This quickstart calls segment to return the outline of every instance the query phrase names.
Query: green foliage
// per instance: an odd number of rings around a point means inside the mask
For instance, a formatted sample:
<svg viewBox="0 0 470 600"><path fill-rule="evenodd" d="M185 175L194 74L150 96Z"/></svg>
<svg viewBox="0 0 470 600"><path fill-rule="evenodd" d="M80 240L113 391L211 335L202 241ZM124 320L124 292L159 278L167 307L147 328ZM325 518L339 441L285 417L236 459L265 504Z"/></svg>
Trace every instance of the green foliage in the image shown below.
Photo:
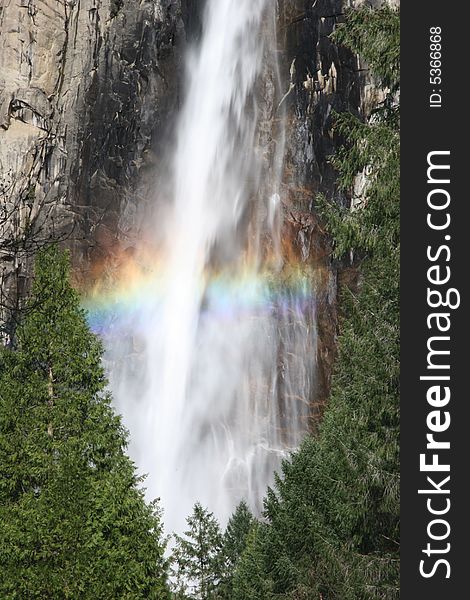
<svg viewBox="0 0 470 600"><path fill-rule="evenodd" d="M376 9L367 6L351 9L347 12L345 23L338 25L332 37L336 42L345 46L362 57L368 64L380 87L390 89L393 93L399 87L400 67L400 13L385 4L381 7Z"/></svg>
<svg viewBox="0 0 470 600"><path fill-rule="evenodd" d="M224 534L221 533L219 526L213 515L197 503L187 521L189 528L185 533L185 538L175 535L176 543L173 555L175 586L175 598L186 600L194 599L231 600L234 596L234 576L241 558L244 553L253 530L257 527L257 523L246 503L241 501L228 523Z"/></svg>
<svg viewBox="0 0 470 600"><path fill-rule="evenodd" d="M223 536L221 551L221 557L224 571L224 575L220 585L218 586L219 594L224 598L231 599L233 596L233 577L241 556L245 550L251 531L256 526L256 521L248 507L245 501L240 502L231 518L230 518Z"/></svg>
<svg viewBox="0 0 470 600"><path fill-rule="evenodd" d="M133 464L125 454L126 434L119 419L112 410L101 363L102 346L88 328L77 295L68 282L69 258L53 246L39 253L36 264L35 280L26 317L17 332L16 350L3 350L0 355L0 551L0 596L6 599L62 598L107 599L168 598L160 513L157 504L146 505Z"/></svg>
<svg viewBox="0 0 470 600"><path fill-rule="evenodd" d="M360 174L365 180L363 196L356 199L358 205L352 209L340 206L323 198L319 198L319 209L332 235L334 246L334 256L339 258L352 250L360 255L375 253L387 254L390 248L396 248L399 239L400 199L399 170L399 131L384 120L368 124L363 123L351 114L337 115L336 122L337 131L347 138L347 145L338 151L332 162L339 172L339 186L353 196L356 177Z"/></svg>
<svg viewBox="0 0 470 600"><path fill-rule="evenodd" d="M206 600L219 598L217 589L223 576L223 566L221 554L223 539L219 524L212 514L196 502L192 514L187 518L188 530L184 532L184 537L175 534L175 547L173 551L173 573L176 582L175 587L176 598L200 600Z"/></svg>
<svg viewBox="0 0 470 600"><path fill-rule="evenodd" d="M234 574L231 600L268 600L272 598L271 589L271 581L266 577L265 560L265 555L263 541L266 527L256 523L248 535L246 543L246 547L237 564Z"/></svg>
<svg viewBox="0 0 470 600"><path fill-rule="evenodd" d="M340 25L333 35L334 39L363 56L382 87L387 87L385 101L375 110L366 124L350 113L335 114L335 130L346 142L332 159L332 164L338 170L338 186L353 199L353 207L342 207L324 198L319 198L320 211L326 222L334 242L334 255L337 259L352 251L361 256L371 254L386 254L399 244L400 195L399 168L399 106L396 100L399 92L399 63L400 51L399 28L399 12L385 6L379 9L365 7L348 11L346 22ZM358 192L357 185L359 179L363 179L363 189Z"/></svg>

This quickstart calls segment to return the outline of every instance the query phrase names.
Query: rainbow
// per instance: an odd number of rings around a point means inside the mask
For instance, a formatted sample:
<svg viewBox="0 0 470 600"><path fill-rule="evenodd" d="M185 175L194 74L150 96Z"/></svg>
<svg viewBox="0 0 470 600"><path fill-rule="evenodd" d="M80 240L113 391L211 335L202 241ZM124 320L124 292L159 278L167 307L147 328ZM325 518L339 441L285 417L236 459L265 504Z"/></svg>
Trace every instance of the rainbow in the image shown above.
<svg viewBox="0 0 470 600"><path fill-rule="evenodd" d="M304 313L313 306L316 289L318 285L318 274L312 267L301 264L289 264L277 272L270 268L258 269L247 263L236 270L206 270L201 277L199 295L201 299L200 318L215 318L222 324L228 320L263 316L276 313L286 315L291 311ZM158 259L141 261L132 257L123 261L113 270L99 276L96 284L82 292L82 305L86 312L90 328L96 333L103 336L118 336L129 330L135 332L144 331L148 325L148 315L158 313L164 300L168 277Z"/></svg>

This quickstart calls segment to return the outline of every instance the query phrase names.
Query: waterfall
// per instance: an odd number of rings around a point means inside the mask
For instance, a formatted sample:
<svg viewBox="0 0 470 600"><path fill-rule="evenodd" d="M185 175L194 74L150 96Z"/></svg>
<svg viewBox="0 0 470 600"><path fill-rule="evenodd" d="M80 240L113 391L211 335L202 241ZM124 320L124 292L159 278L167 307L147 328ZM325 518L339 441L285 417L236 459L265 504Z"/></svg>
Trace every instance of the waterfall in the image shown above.
<svg viewBox="0 0 470 600"><path fill-rule="evenodd" d="M149 474L146 482L148 497L161 497L167 531L181 531L196 500L209 508L224 525L239 500L246 499L256 512L283 456L297 446L307 427L316 356L315 306L309 274L286 255L282 242L283 194L280 184L282 176L283 129L272 130L279 102L276 75L274 3L265 0L207 0L201 40L187 55L185 99L180 111L167 187L170 191L165 207L150 223L157 250L147 266L144 283L140 282L125 326L114 324L104 336L113 395L132 436L130 451L140 470ZM156 193L156 204L164 202Z"/></svg>

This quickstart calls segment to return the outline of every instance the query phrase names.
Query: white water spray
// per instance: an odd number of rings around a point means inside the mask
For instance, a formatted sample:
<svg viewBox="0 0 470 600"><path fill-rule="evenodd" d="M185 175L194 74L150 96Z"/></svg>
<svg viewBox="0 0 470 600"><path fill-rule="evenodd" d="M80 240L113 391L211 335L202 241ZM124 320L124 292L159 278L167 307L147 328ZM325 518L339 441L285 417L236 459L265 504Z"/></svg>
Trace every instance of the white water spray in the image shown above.
<svg viewBox="0 0 470 600"><path fill-rule="evenodd" d="M187 92L179 121L172 165L172 200L168 218L155 224L159 239L164 238L159 277L164 286L163 294L141 308L139 320L145 324L141 354L145 355L145 365L136 370L121 363L111 373L112 392L131 432L131 450L140 470L148 473L148 496L161 498L167 531L181 531L195 500L210 508L223 524L242 497L256 510L284 453L296 446L305 430L315 362L314 306L308 291L283 289L273 294L282 265L280 227L282 206L279 188L281 141L276 152L263 147L256 90L263 78L263 65L273 39L270 13L274 5L266 0L207 0L201 44L187 57ZM113 360L126 354L125 344L108 343L108 356ZM266 270L272 273L272 285L266 285Z"/></svg>

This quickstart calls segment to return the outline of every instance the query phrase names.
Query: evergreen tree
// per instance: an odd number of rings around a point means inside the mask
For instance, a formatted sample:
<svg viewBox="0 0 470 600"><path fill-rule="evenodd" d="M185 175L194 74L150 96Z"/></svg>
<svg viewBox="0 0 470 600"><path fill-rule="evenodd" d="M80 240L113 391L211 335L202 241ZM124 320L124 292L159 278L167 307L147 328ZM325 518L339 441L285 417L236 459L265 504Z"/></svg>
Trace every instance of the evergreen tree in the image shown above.
<svg viewBox="0 0 470 600"><path fill-rule="evenodd" d="M236 564L234 573L230 600L268 600L272 598L271 589L271 582L266 575L265 560L266 556L263 544L263 540L266 533L266 527L256 522L252 527L247 537L245 548Z"/></svg>
<svg viewBox="0 0 470 600"><path fill-rule="evenodd" d="M175 588L176 598L190 598L196 600L214 600L220 597L217 590L222 577L222 571L223 567L221 553L223 539L218 522L210 512L196 502L192 514L187 518L188 530L184 532L184 537L175 535L175 547L173 553L173 574L176 581Z"/></svg>
<svg viewBox="0 0 470 600"><path fill-rule="evenodd" d="M346 14L346 20L336 28L332 36L336 42L345 46L359 55L366 62L369 67L378 87L392 94L398 90L400 74L400 12L391 8L385 3L380 7L373 8L365 4L357 8L348 10Z"/></svg>
<svg viewBox="0 0 470 600"><path fill-rule="evenodd" d="M126 434L119 418L113 413L101 363L102 348L98 340L88 329L78 296L69 283L69 259L54 246L38 254L33 289L25 319L18 329L15 350L1 350L0 357L0 558L0 597L6 599L86 599L95 600L152 598L160 600L168 597L159 509L155 504L146 505L133 464L125 454Z"/></svg>
<svg viewBox="0 0 470 600"><path fill-rule="evenodd" d="M231 599L233 594L233 584L232 579L238 563L246 547L249 535L256 523L256 521L248 507L246 501L241 501L237 507L234 513L229 520L223 538L221 552L221 557L223 562L224 576L218 591L224 598Z"/></svg>

